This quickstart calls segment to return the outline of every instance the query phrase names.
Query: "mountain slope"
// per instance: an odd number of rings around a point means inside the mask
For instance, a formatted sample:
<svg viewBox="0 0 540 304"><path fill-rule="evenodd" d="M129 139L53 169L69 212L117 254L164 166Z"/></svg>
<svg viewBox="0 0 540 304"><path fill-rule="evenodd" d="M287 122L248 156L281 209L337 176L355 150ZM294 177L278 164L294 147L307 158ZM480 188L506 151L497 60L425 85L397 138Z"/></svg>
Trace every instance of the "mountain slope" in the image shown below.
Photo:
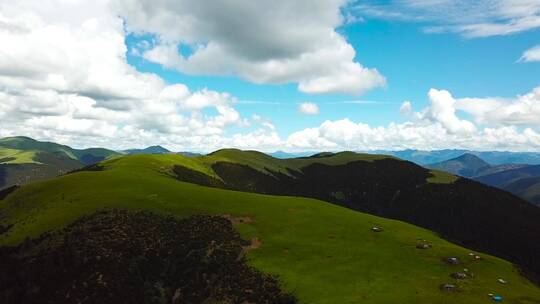
<svg viewBox="0 0 540 304"><path fill-rule="evenodd" d="M458 175L466 177L471 177L479 175L480 172L490 167L490 164L489 164L477 156L469 153L466 153L456 158L445 161L429 165L427 167L432 169L436 169L452 173Z"/></svg>
<svg viewBox="0 0 540 304"><path fill-rule="evenodd" d="M527 166L504 171L477 177L474 179L480 182L508 191L532 203L540 206L540 165L533 166Z"/></svg>
<svg viewBox="0 0 540 304"><path fill-rule="evenodd" d="M503 185L502 188L523 198L540 207L540 176L536 176L534 177L527 177L519 179Z"/></svg>
<svg viewBox="0 0 540 304"><path fill-rule="evenodd" d="M125 154L130 154L128 155L137 154L167 154L172 152L161 146L157 145L156 146L152 146L142 149L130 149L122 151Z"/></svg>
<svg viewBox="0 0 540 304"><path fill-rule="evenodd" d="M9 137L0 139L0 189L15 185L25 184L30 182L52 178L82 167L91 164L119 155L118 153L109 150L98 148L79 150L66 146L48 142L41 142L25 137Z"/></svg>
<svg viewBox="0 0 540 304"><path fill-rule="evenodd" d="M119 153L109 150L101 148L78 149L74 149L68 146L58 144L50 142L46 142L38 141L27 137L23 137L9 137L0 139L0 148L4 148L25 151L38 151L56 154L64 154L68 157L76 160L85 165L92 164L119 155Z"/></svg>
<svg viewBox="0 0 540 304"><path fill-rule="evenodd" d="M278 197L205 187L177 181L172 171L175 166L180 166L208 177L216 176L209 163L228 156L239 162L237 152L225 151L217 155L196 159L173 155L140 155L124 157L104 162L101 171L83 171L22 187L0 202L0 224L6 227L13 225L5 234L0 235L0 244L18 244L27 237L35 237L48 230L60 228L83 216L104 208L142 209L184 218L196 214L227 214L244 239L259 239L260 247L248 253L248 263L260 270L278 277L286 290L294 293L301 303L486 303L488 293L502 294L509 303L537 303L540 299L540 289L524 279L510 263L481 253L482 259L476 260L469 256L470 251L443 240L434 233L406 223L365 214L313 199L282 196ZM292 165L298 168L321 161L327 164L346 164L353 155L347 154L318 159L296 159ZM247 161L257 167L257 173L266 168L287 169L281 162L264 165L264 155L250 153ZM464 280L453 279L450 274L462 271L466 267L471 276ZM457 292L440 291L439 285L447 283L456 284ZM458 265L446 264L443 259L457 256L462 262ZM426 242L432 245L431 249L416 249L418 242ZM384 232L372 232L374 226L382 227ZM508 280L508 284L498 283L497 278ZM376 159L367 158L369 163L377 163Z"/></svg>
<svg viewBox="0 0 540 304"><path fill-rule="evenodd" d="M528 166L504 171L482 176L475 178L475 180L496 187L505 188L505 184L508 184L523 178L537 177L540 176L540 165L533 166Z"/></svg>
<svg viewBox="0 0 540 304"><path fill-rule="evenodd" d="M374 153L390 155L422 165L426 165L445 161L449 159L455 158L466 153L475 155L487 162L493 165L512 164L527 164L536 165L540 164L540 153L534 152L515 152L493 151L480 151L458 150L453 150L448 149L444 150L437 150L431 151L413 150L391 151L386 151L382 150L372 152Z"/></svg>
<svg viewBox="0 0 540 304"><path fill-rule="evenodd" d="M353 209L377 215L406 221L435 231L447 238L510 260L536 273L540 273L540 261L536 258L540 245L536 240L540 238L540 209L506 192L466 179L460 178L438 171L430 171L415 164L384 156L359 154L350 152L323 154L315 157L279 160L258 152L233 150L221 150L199 159L206 167L202 170L195 166L187 168L204 174L199 176L175 166L175 171L180 180L211 186L236 190L277 195L290 195L316 198Z"/></svg>

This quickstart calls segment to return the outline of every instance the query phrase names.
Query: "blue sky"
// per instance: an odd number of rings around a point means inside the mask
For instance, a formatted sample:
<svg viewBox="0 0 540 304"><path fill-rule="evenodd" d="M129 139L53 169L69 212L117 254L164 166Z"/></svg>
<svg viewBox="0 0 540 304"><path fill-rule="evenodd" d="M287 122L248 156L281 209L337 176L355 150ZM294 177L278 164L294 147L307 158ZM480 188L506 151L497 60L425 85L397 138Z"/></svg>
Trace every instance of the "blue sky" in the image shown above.
<svg viewBox="0 0 540 304"><path fill-rule="evenodd" d="M24 135L81 147L100 146L121 149L160 144L174 150L210 151L227 147L268 151L379 150L464 148L483 150L540 151L540 0L325 0L225 1L201 2L197 0L102 0L91 2L80 0L51 0L37 7L32 0L0 3L0 34L4 47L0 49L0 136Z"/></svg>
<svg viewBox="0 0 540 304"><path fill-rule="evenodd" d="M341 94L312 95L300 92L295 83L281 84L255 84L235 76L189 75L173 69L168 69L128 52L128 62L142 72L151 72L159 75L169 83L184 83L194 90L206 88L213 90L229 92L241 101L236 107L243 116L261 113L278 126L280 135L285 136L298 129L319 125L326 120L335 120L345 118L377 126L384 126L392 122L402 122L407 119L398 113L402 102L407 100L412 102L414 108L421 109L428 105L427 92L432 88L449 90L457 97L503 97L510 98L526 93L540 84L540 62L520 62L523 51L533 47L540 42L540 30L533 30L513 35L472 38L467 38L455 33L425 33L422 29L430 23L417 23L405 20L380 20L376 18L366 18L361 22L343 25L337 29L357 51L355 59L367 67L375 68L386 77L387 83L385 87L374 89L360 96ZM304 116L298 114L298 104L309 101L318 104L322 115ZM142 40L151 41L156 36L132 34L126 37L126 44L130 49Z"/></svg>

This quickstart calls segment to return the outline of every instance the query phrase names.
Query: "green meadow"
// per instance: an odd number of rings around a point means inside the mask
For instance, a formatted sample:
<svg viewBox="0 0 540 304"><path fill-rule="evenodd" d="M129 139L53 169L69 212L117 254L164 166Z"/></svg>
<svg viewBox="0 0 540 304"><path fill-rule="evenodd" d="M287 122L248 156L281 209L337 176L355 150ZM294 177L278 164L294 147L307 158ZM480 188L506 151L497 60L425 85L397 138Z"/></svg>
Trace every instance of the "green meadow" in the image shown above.
<svg viewBox="0 0 540 304"><path fill-rule="evenodd" d="M271 164L266 163L259 154L243 160L235 151L227 150L207 157L189 158L177 155L135 155L104 161L104 171L83 171L62 176L52 180L25 185L0 202L0 225L14 225L7 233L0 236L0 245L15 245L48 231L61 228L83 215L105 208L143 209L162 214L170 214L181 218L196 214L230 215L249 219L236 227L246 239L257 237L262 241L262 245L248 254L250 264L263 271L277 276L287 291L293 292L302 303L491 303L490 293L502 295L505 303L527 304L540 303L540 289L521 276L516 268L510 263L495 257L475 252L482 257L477 262L469 255L472 251L443 240L432 232L406 223L365 214L313 199L263 195L210 188L177 181L171 173L173 165L182 165L213 176L209 163L219 160L235 160L262 170L270 167L281 170L293 166L300 169L309 159L295 159L287 165L278 160ZM329 162L347 162L360 156L344 154L336 158L327 158ZM446 283L455 284L459 290L454 292L442 291L439 286ZM465 271L470 275L465 280L455 280L450 274ZM448 257L458 257L462 262L458 265L448 265L443 260ZM431 249L417 249L416 244L426 241L432 245ZM436 182L452 182L448 176L435 175ZM371 232L374 226L382 227L384 232ZM509 283L501 285L499 277Z"/></svg>

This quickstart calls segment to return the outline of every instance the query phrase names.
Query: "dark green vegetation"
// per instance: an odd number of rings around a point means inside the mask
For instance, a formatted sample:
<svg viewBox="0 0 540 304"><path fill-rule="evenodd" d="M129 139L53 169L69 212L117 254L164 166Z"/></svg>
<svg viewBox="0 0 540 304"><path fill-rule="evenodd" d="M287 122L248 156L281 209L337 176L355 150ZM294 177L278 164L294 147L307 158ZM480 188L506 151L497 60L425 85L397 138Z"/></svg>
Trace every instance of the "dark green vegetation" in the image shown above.
<svg viewBox="0 0 540 304"><path fill-rule="evenodd" d="M295 297L282 292L277 280L246 265L245 254L253 242L242 240L227 218L213 216L195 216L182 220L145 213L113 210L99 212L78 220L61 231L44 235L38 239L26 241L16 248L6 249L0 252L0 296L4 304L29 303L174 303L296 303Z"/></svg>
<svg viewBox="0 0 540 304"><path fill-rule="evenodd" d="M259 248L249 251L247 258L250 265L261 271L278 277L286 292L291 292L303 303L490 303L489 293L502 295L506 303L540 303L540 289L525 279L511 263L490 255L474 252L481 259L474 259L469 250L446 241L433 232L405 223L362 213L335 205L354 196L361 207L374 208L388 196L398 198L380 206L381 211L412 209L404 214L431 217L443 213L452 221L442 223L452 231L470 228L467 215L476 215L479 224L467 233L474 240L479 235L494 234L498 239L489 238L493 245L503 248L501 244L523 249L523 241L540 229L527 226L529 219L521 212L536 216L522 202L512 196L480 184L438 173L434 183L430 172L413 164L385 157L350 153L328 154L284 161L273 159L261 153L225 149L206 157L188 158L177 155L133 155L103 162L101 171L83 171L24 186L8 195L0 204L0 226L9 228L0 237L0 245L19 245L28 237L35 238L47 231L64 227L82 217L103 208L142 209L186 219L195 214L228 215L243 238L260 240ZM358 193L344 191L325 196L335 204L309 198L264 195L202 186L176 180L191 173L191 178L216 182L218 186L227 186L227 181L222 179L213 168L218 163L230 163L256 171L277 179L274 173L284 179L299 178L309 172L309 178L315 182L311 187L317 195L330 187L323 185L322 179L334 187L345 180L335 180L339 171L353 178L341 190L359 186ZM483 227L487 218L501 219L498 212L511 212L495 227ZM506 232L506 228L513 225L512 217L522 220L525 224L518 223L517 235ZM508 198L515 211L498 209ZM453 274L465 270L470 274L465 279L455 278ZM404 188L398 195L383 183ZM458 257L460 262L456 264L446 263L448 257ZM480 191L471 198L463 197L465 191ZM440 290L444 284L455 285L454 291ZM529 246L531 260L537 249ZM372 227L381 227L383 232L373 232ZM321 169L328 169L328 175L323 176ZM420 249L422 244L430 244L426 249ZM499 283L498 278L504 279L508 284ZM370 173L366 169L378 169Z"/></svg>
<svg viewBox="0 0 540 304"><path fill-rule="evenodd" d="M109 150L97 148L79 150L54 143L37 141L26 137L10 137L0 139L0 189L15 185L26 184L30 182L47 179L58 176L87 165L96 163L120 155L117 153Z"/></svg>

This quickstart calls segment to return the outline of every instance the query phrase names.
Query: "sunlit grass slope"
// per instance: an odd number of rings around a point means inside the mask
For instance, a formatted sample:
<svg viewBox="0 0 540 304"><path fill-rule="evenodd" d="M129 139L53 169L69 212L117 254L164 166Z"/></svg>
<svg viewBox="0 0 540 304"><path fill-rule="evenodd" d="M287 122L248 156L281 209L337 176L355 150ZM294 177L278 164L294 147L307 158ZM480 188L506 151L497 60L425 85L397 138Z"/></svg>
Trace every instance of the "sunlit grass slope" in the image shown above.
<svg viewBox="0 0 540 304"><path fill-rule="evenodd" d="M51 180L24 186L0 202L0 225L15 224L7 234L0 236L0 245L16 245L28 237L35 237L46 231L64 226L81 216L102 208L142 209L184 217L194 214L227 214L238 217L247 217L252 220L236 226L245 238L259 237L263 245L249 253L250 263L261 270L278 276L287 290L292 292L304 303L490 303L489 293L502 294L505 303L540 303L540 289L523 278L511 264L500 259L482 254L481 261L474 261L469 255L470 251L443 240L431 232L406 223L381 218L354 211L313 199L269 196L209 188L177 181L168 173L173 165L182 165L212 175L209 165L210 158L196 159L173 155L138 155L124 157L105 162L105 170L73 173ZM458 282L449 275L465 268L475 276ZM460 292L444 292L439 289L440 283L458 284ZM464 262L459 265L448 265L441 260L450 256L459 258ZM432 249L415 249L419 239L425 239L433 245ZM372 226L381 226L385 231L377 233L371 231ZM507 284L498 283L499 278L506 280ZM256 158L246 161L257 162Z"/></svg>
<svg viewBox="0 0 540 304"><path fill-rule="evenodd" d="M40 164L35 158L37 151L25 151L13 149L3 148L0 147L0 164L22 164L27 163L27 164L31 163Z"/></svg>

